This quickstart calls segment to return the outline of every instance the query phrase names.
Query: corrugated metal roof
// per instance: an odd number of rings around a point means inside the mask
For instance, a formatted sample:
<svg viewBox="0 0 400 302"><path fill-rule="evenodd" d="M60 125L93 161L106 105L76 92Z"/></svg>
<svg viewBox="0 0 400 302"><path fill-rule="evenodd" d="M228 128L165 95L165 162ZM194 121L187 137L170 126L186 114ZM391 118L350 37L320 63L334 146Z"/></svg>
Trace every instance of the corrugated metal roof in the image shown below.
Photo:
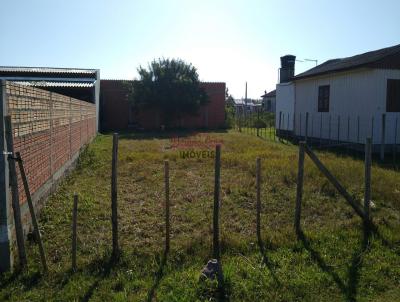
<svg viewBox="0 0 400 302"><path fill-rule="evenodd" d="M25 86L38 87L64 87L83 88L89 88L94 87L94 83L84 82L66 82L46 81L12 81L12 83L21 85Z"/></svg>
<svg viewBox="0 0 400 302"><path fill-rule="evenodd" d="M394 46L368 52L350 57L329 60L305 72L301 73L294 77L294 80L308 77L339 71L352 69L367 66L372 63L379 61L389 56L400 54L400 44Z"/></svg>
<svg viewBox="0 0 400 302"><path fill-rule="evenodd" d="M4 66L0 66L0 72L18 72L39 73L59 73L80 74L92 74L96 73L96 69L91 69L69 68L64 68L42 67L22 67Z"/></svg>

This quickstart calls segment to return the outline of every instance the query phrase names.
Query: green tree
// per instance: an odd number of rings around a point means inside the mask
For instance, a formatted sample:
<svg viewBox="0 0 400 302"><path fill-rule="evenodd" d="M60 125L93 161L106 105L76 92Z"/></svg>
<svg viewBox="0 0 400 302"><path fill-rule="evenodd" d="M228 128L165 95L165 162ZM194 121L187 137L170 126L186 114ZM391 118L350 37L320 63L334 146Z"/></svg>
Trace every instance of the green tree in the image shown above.
<svg viewBox="0 0 400 302"><path fill-rule="evenodd" d="M225 101L227 106L229 106L233 107L234 105L234 99L233 97L229 92L228 88L226 88L225 95Z"/></svg>
<svg viewBox="0 0 400 302"><path fill-rule="evenodd" d="M200 107L208 102L208 97L204 90L200 85L199 77L196 68L180 59L163 59L153 60L146 69L141 66L138 68L139 80L133 82L130 91L130 99L133 103L135 108L140 109L153 109L160 112L164 124L168 126L172 122L186 114L196 115Z"/></svg>

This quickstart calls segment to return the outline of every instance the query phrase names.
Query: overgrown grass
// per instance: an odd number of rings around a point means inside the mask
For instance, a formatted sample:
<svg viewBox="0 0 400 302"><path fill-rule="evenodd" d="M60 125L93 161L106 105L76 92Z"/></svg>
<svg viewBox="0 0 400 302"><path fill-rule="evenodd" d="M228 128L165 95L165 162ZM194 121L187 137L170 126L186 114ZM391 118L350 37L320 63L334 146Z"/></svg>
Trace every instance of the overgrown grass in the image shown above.
<svg viewBox="0 0 400 302"><path fill-rule="evenodd" d="M38 251L35 245L28 245L29 271L19 275L8 274L1 276L0 300L21 301L147 301L216 301L216 284L199 282L200 271L211 257L213 180L213 158L181 158L178 150L171 149L168 135L136 134L125 134L120 137L118 185L120 240L122 254L118 263L110 263L111 241L110 175L112 135L99 135L81 157L78 167L63 183L47 203L42 212L40 222L49 264L49 275L41 276ZM223 139L221 181L221 240L226 299L232 301L400 301L400 174L390 170L386 170L374 165L372 180L373 219L379 228L379 234L374 234L365 242L360 219L307 158L306 163L302 225L305 235L297 238L293 228L297 167L297 147L234 132L206 133L213 139ZM359 201L363 195L363 162L335 154L319 152L320 158ZM163 162L166 158L170 161L172 230L171 252L163 262L164 211ZM262 157L262 235L265 251L261 254L255 233L255 157ZM78 272L70 273L70 242L73 192L79 193L78 236ZM187 137L190 133L179 133Z"/></svg>

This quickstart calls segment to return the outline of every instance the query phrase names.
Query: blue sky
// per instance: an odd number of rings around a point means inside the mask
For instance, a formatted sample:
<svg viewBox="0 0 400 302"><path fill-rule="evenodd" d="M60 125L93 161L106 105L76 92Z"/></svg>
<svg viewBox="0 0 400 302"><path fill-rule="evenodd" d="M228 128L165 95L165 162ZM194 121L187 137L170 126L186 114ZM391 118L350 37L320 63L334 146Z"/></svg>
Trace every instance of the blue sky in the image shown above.
<svg viewBox="0 0 400 302"><path fill-rule="evenodd" d="M231 93L237 98L244 96L244 87L247 80L249 97L258 98L265 90L269 91L275 88L280 55L294 54L299 59L318 59L319 64L330 58L344 57L393 45L400 44L400 0L363 1L337 0L301 1L289 0L269 1L245 0L241 1L195 0L144 0L140 1L104 0L3 0L0 4L0 65L101 68L101 78L114 78L133 79L136 75L136 68L158 57L179 57L197 67L201 80L226 82ZM296 74L314 66L314 62L296 62Z"/></svg>

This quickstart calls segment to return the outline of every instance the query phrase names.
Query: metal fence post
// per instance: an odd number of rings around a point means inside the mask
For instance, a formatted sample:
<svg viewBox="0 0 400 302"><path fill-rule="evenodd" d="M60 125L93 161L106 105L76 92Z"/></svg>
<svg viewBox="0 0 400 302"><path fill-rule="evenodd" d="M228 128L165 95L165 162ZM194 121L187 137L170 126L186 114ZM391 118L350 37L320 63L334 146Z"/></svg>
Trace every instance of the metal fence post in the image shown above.
<svg viewBox="0 0 400 302"><path fill-rule="evenodd" d="M311 114L311 135L313 141L314 139L314 116L315 115Z"/></svg>
<svg viewBox="0 0 400 302"><path fill-rule="evenodd" d="M299 115L299 136L301 140L302 134L302 117L300 112Z"/></svg>
<svg viewBox="0 0 400 302"><path fill-rule="evenodd" d="M372 117L371 126L371 142L373 145L374 131L374 117Z"/></svg>
<svg viewBox="0 0 400 302"><path fill-rule="evenodd" d="M365 223L367 227L369 225L370 215L370 209L371 187L371 148L372 150L371 143L371 139L367 137L365 147L365 184L364 201L364 205Z"/></svg>
<svg viewBox="0 0 400 302"><path fill-rule="evenodd" d="M280 140L281 138L281 132L280 134L281 127L281 123L282 113L280 110L279 117L279 125L278 123L279 128L278 129L277 134L279 137Z"/></svg>
<svg viewBox="0 0 400 302"><path fill-rule="evenodd" d="M393 154L393 160L395 166L396 164L397 143L397 139L398 123L398 117L396 117L395 124L395 132L394 137Z"/></svg>
<svg viewBox="0 0 400 302"><path fill-rule="evenodd" d="M328 136L329 140L329 145L331 142L331 115L329 115L329 138Z"/></svg>
<svg viewBox="0 0 400 302"><path fill-rule="evenodd" d="M320 134L319 132L320 140L320 146L322 146L322 133L323 125L323 121L322 112L320 115Z"/></svg>
<svg viewBox="0 0 400 302"><path fill-rule="evenodd" d="M305 130L305 141L307 144L308 132L308 128L309 114L310 113L306 112L306 119L305 123L306 121Z"/></svg>
<svg viewBox="0 0 400 302"><path fill-rule="evenodd" d="M382 123L381 128L382 126L381 132L381 136L380 153L380 160L382 160L383 162L385 155L385 145L386 127L386 114L382 114Z"/></svg>

